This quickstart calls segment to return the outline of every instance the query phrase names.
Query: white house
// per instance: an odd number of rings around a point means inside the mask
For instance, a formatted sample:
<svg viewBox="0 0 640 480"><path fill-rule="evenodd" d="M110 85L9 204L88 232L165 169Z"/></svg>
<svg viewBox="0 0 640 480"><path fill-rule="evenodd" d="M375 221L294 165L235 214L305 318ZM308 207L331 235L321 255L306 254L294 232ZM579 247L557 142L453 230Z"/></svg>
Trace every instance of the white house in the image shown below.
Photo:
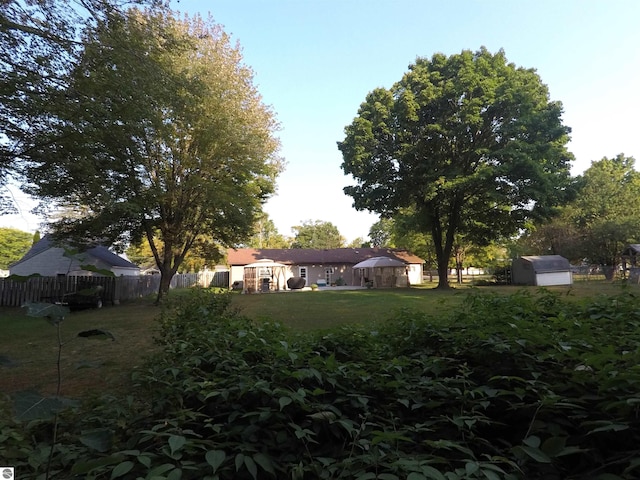
<svg viewBox="0 0 640 480"><path fill-rule="evenodd" d="M9 266L10 275L28 276L35 274L48 277L61 275L76 276L90 276L101 275L93 270L107 270L118 276L135 276L140 275L140 268L124 258L110 251L107 247L97 246L72 255L65 255L65 249L53 243L52 238L46 234L40 241L33 245L31 249L18 261Z"/></svg>

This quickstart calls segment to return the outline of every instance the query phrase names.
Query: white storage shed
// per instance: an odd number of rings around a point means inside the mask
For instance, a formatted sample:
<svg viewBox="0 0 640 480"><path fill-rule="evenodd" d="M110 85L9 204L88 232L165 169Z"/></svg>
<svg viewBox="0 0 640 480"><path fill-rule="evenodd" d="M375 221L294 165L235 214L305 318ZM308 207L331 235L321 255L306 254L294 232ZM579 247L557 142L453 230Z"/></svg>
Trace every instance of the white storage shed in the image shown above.
<svg viewBox="0 0 640 480"><path fill-rule="evenodd" d="M513 260L511 275L513 284L539 286L570 285L573 283L570 263L567 259L559 255L546 255L544 256L522 256Z"/></svg>

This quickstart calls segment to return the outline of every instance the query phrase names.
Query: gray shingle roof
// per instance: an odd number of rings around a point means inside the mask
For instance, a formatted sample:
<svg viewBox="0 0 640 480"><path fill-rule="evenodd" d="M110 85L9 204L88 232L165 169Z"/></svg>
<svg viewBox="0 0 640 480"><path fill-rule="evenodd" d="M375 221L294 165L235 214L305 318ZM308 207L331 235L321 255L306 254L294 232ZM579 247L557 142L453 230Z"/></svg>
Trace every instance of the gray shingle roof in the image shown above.
<svg viewBox="0 0 640 480"><path fill-rule="evenodd" d="M228 249L227 254L227 262L230 266L247 265L261 259L270 259L277 262L289 265L334 264L353 265L369 258L381 256L397 259L410 264L419 264L424 263L423 259L405 250L385 248L349 248L327 249Z"/></svg>
<svg viewBox="0 0 640 480"><path fill-rule="evenodd" d="M545 273L559 271L570 271L570 263L567 259L559 255L545 255L541 256L523 256L520 258L532 264L535 272L540 273Z"/></svg>
<svg viewBox="0 0 640 480"><path fill-rule="evenodd" d="M97 246L88 249L82 252L92 256L104 262L111 267L130 268L139 268L138 266L132 263L112 252L106 246ZM51 248L60 247L60 245L54 244L52 237L48 235L45 235L35 244L31 248L15 265L23 262Z"/></svg>

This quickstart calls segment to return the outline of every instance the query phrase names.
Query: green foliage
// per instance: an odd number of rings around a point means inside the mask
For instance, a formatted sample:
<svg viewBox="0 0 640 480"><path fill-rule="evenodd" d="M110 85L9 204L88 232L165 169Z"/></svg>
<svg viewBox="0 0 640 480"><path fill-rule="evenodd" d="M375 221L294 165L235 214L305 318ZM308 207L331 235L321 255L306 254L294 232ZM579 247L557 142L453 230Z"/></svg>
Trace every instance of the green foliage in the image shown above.
<svg viewBox="0 0 640 480"><path fill-rule="evenodd" d="M28 251L32 244L32 234L15 229L9 228L0 228L0 269L8 269L9 265L21 259L24 255Z"/></svg>
<svg viewBox="0 0 640 480"><path fill-rule="evenodd" d="M294 237L291 248L302 248L327 249L340 248L344 246L345 240L341 235L337 227L330 222L317 220L315 221L308 220L297 226L291 228L294 232Z"/></svg>
<svg viewBox="0 0 640 480"><path fill-rule="evenodd" d="M635 159L621 154L612 159L606 158L592 164L584 173L581 180L583 185L576 200L570 205L568 213L571 223L576 226L583 240L582 253L591 263L609 266L617 266L620 262L620 255L627 243L635 243L638 239L637 225L640 220L638 212L640 208L640 174L634 170Z"/></svg>
<svg viewBox="0 0 640 480"><path fill-rule="evenodd" d="M168 306L161 319L158 340L164 349L135 375L140 386L135 396L120 400L107 398L61 420L61 440L54 454L54 469L60 478L97 478L270 479L497 479L635 479L640 467L640 426L638 418L640 370L640 300L630 291L577 304L544 290L533 294L522 291L512 295L470 293L462 305L442 320L408 310L399 311L383 323L295 335L276 323L250 321L231 309L228 295L219 296L200 289ZM0 430L6 440L0 446L16 466L29 466L38 473L43 424L22 424L6 419Z"/></svg>
<svg viewBox="0 0 640 480"><path fill-rule="evenodd" d="M189 251L217 253L220 246L234 246L248 237L265 201L273 192L281 164L278 154L279 142L273 135L278 127L272 111L264 104L254 85L251 70L243 64L240 50L211 19L177 17L170 11L159 7L142 11L132 9L121 15L114 13L98 30L86 32L78 64L69 74L67 87L58 93L66 101L50 114L59 121L37 132L40 148L29 150L27 175L30 181L31 193L43 200L54 199L63 205L83 211L81 218L66 217L55 224L56 231L77 238L99 238L111 243L135 244L146 238L161 275L158 300L168 291L171 278L178 271Z"/></svg>
<svg viewBox="0 0 640 480"><path fill-rule="evenodd" d="M370 227L369 234L369 239L370 237L372 247L388 247L393 248L396 246L393 242L393 236L394 222L392 219L382 218Z"/></svg>
<svg viewBox="0 0 640 480"><path fill-rule="evenodd" d="M578 180L580 188L575 199L560 209L557 216L553 221L537 225L533 231L523 239L520 245L528 249L528 254L559 254L577 262L586 261L592 264L614 267L621 263L621 254L627 244L639 241L637 229L640 207L640 174L634 169L635 159L620 154L613 158L604 158L598 161L594 161ZM613 270L609 268L606 272L612 274Z"/></svg>
<svg viewBox="0 0 640 480"><path fill-rule="evenodd" d="M562 124L560 103L549 100L548 90L534 70L519 68L508 62L503 51L493 54L483 48L476 52L466 51L448 57L438 53L430 59L418 58L401 80L388 90L379 88L368 94L353 122L345 128L345 139L337 144L343 155L343 171L354 178L356 184L345 187L345 193L354 198L354 207L376 212L388 218L404 208L410 214L411 230L432 236L438 263L440 287L447 287L447 271L455 237L462 234L468 243L481 245L517 233L529 219L548 216L553 206L565 202L570 192L569 163L572 157L566 149L569 129Z"/></svg>
<svg viewBox="0 0 640 480"><path fill-rule="evenodd" d="M257 219L254 229L254 233L246 244L247 247L252 248L264 249L265 248L288 248L291 241L278 232L273 220L272 221L266 213Z"/></svg>
<svg viewBox="0 0 640 480"><path fill-rule="evenodd" d="M127 8L131 4L126 0L90 0L78 2L32 1L24 2L12 0L0 2L0 83L2 87L0 94L0 130L2 134L0 141L0 213L17 213L12 197L5 188L8 178L20 177L21 169L31 150L40 148L36 131L45 130L56 125L58 118L51 113L68 102L68 97L58 95L60 91L69 85L67 73L76 65L83 48L82 33L108 23L108 18L122 7ZM135 0L140 5L158 3L154 0Z"/></svg>

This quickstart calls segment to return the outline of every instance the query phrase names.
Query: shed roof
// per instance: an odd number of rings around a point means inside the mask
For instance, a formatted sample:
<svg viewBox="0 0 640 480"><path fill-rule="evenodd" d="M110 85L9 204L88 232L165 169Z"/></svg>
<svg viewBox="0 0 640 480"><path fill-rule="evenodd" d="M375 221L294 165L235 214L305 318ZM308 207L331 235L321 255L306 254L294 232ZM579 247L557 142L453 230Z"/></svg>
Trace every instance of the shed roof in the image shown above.
<svg viewBox="0 0 640 480"><path fill-rule="evenodd" d="M543 256L522 256L521 259L532 264L534 269L537 273L541 273L559 271L566 271L570 270L570 263L566 258L559 255L545 255Z"/></svg>
<svg viewBox="0 0 640 480"><path fill-rule="evenodd" d="M349 248L327 249L228 249L227 254L227 263L232 266L246 265L262 259L268 259L288 265L335 264L353 265L369 258L383 256L399 260L405 263L414 264L420 264L424 263L423 259L405 250L385 248Z"/></svg>

